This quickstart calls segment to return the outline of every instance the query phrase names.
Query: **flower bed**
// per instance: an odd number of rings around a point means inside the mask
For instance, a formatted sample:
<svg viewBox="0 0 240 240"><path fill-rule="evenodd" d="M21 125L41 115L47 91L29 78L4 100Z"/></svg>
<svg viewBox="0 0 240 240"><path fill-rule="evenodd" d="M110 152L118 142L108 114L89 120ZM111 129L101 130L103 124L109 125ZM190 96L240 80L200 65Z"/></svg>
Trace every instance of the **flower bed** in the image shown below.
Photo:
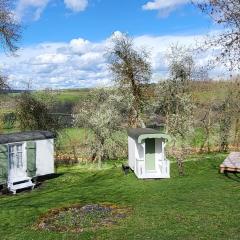
<svg viewBox="0 0 240 240"><path fill-rule="evenodd" d="M110 227L113 225L116 225L130 214L131 211L130 208L125 208L114 205L108 204L90 204L84 206L76 205L69 207L51 210L48 213L41 217L35 227L35 228L39 230L43 230L59 232L72 232L77 233L85 231L93 231L99 228Z"/></svg>

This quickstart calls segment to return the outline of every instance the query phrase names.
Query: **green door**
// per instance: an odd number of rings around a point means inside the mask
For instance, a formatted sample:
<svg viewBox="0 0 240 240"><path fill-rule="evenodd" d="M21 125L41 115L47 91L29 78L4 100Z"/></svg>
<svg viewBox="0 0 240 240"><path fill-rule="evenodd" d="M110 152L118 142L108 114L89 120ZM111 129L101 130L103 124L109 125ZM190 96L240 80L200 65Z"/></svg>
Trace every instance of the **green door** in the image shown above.
<svg viewBox="0 0 240 240"><path fill-rule="evenodd" d="M145 157L146 171L154 171L155 169L155 139L146 139L145 142Z"/></svg>
<svg viewBox="0 0 240 240"><path fill-rule="evenodd" d="M8 169L8 146L6 145L0 145L0 184L2 184L6 182L7 181Z"/></svg>
<svg viewBox="0 0 240 240"><path fill-rule="evenodd" d="M28 176L30 177L34 177L36 174L36 142L27 142L27 168Z"/></svg>

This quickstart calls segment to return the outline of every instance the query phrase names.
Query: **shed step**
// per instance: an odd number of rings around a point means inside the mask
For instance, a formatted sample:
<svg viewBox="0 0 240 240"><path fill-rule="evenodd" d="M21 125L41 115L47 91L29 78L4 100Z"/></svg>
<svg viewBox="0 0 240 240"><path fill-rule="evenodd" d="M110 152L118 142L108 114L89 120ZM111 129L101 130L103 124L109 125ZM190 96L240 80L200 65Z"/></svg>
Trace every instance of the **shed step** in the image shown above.
<svg viewBox="0 0 240 240"><path fill-rule="evenodd" d="M8 185L9 191L10 191L14 194L16 194L16 191L22 189L27 188L31 188L33 189L35 185L36 184L32 183L31 179L26 179L16 182L9 182Z"/></svg>
<svg viewBox="0 0 240 240"><path fill-rule="evenodd" d="M8 183L12 183L11 184L24 181L28 181L32 179L29 177L21 177L19 178L10 178L8 179Z"/></svg>

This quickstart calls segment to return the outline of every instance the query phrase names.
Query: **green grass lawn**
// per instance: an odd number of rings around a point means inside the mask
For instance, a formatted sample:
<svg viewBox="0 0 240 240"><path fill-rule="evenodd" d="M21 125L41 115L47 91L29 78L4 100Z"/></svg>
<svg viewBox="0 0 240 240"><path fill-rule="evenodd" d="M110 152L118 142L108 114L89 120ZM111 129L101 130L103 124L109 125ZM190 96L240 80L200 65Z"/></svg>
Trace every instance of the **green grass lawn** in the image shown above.
<svg viewBox="0 0 240 240"><path fill-rule="evenodd" d="M60 168L58 172L63 174L59 177L44 182L41 187L31 192L20 193L15 196L0 196L0 221L1 239L33 240L64 239L105 239L139 239L143 240L148 239L156 240L161 239L240 239L240 227L239 223L240 215L239 207L240 191L240 177L232 175L226 176L218 173L218 167L226 155L218 154L194 156L192 160L200 160L185 163L186 177L179 177L174 163L171 167L172 178L165 180L137 180L134 174L124 175L121 170L120 163L111 162L104 165L102 170L98 170L92 165ZM32 227L40 216L51 209L76 204L88 204L91 203L110 203L133 208L132 214L118 225L111 228L77 234L71 233L60 233L34 230Z"/></svg>

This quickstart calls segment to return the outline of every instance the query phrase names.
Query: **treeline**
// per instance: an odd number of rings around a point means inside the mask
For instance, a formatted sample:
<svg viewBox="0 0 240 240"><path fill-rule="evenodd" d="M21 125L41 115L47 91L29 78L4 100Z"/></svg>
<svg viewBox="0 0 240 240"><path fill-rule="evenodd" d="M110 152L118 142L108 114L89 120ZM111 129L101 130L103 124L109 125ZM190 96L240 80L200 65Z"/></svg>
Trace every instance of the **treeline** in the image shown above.
<svg viewBox="0 0 240 240"><path fill-rule="evenodd" d="M77 144L72 142L72 152L76 157L79 153L86 159L98 162L100 166L103 160L126 157L127 153L126 128L146 127L150 126L158 129L170 135L172 140L168 150L177 160L180 174L183 174L183 162L187 155L194 149L199 148L199 151L211 150L228 151L231 145L239 148L240 136L240 84L240 80L236 78L225 82L199 81L203 75L203 69L195 63L190 51L184 47L172 46L168 54L169 73L167 79L161 80L155 84L151 84L152 74L152 68L149 55L144 49L137 49L134 45L133 39L126 35L114 37L112 47L108 53L109 70L112 76L112 87L92 89L77 103L71 106L71 127L88 129L87 135L83 144L77 149ZM37 94L26 92L18 96L15 115L21 130L48 130L56 132L60 139L63 135L63 128L70 127L53 113L57 107L56 95L54 91L48 90ZM215 86L219 88L219 94L212 96ZM63 150L61 144L56 146L56 150ZM13 120L12 114L9 121Z"/></svg>
<svg viewBox="0 0 240 240"><path fill-rule="evenodd" d="M227 151L232 144L238 149L240 140L240 110L239 106L240 100L240 79L235 79L223 82L199 81L203 69L196 65L190 52L183 47L173 46L168 54L169 70L168 78L155 84L151 84L152 70L149 55L144 49L136 49L133 41L127 34L113 38L113 48L108 52L109 62L109 70L112 76L112 87L93 89L80 101L72 106L71 113L73 117L73 127L89 129L88 135L85 139L84 144L80 146L80 151L76 147L76 143L72 143L72 152L76 155L81 154L87 159L101 163L102 160L126 157L127 151L126 128L146 127L151 126L165 132L171 136L170 152L177 160L181 175L183 171L183 162L188 153L197 148L201 151L210 151L214 150ZM55 131L61 138L62 130L67 126L56 119L52 113L57 106L55 92L49 91L39 94L23 93L17 101L16 114L21 130L41 129ZM63 146L58 145L57 149L61 150ZM213 95L215 88L219 91Z"/></svg>

